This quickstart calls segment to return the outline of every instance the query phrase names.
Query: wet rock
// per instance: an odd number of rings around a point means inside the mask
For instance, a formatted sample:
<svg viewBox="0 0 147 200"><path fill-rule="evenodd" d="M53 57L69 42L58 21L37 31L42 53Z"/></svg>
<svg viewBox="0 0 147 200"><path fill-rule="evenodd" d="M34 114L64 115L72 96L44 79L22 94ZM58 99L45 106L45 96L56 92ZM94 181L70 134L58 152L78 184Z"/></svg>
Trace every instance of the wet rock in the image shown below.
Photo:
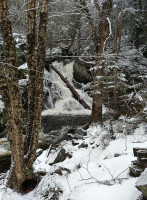
<svg viewBox="0 0 147 200"><path fill-rule="evenodd" d="M76 133L82 136L86 136L87 135L87 131L81 128L77 128L79 129L76 129Z"/></svg>
<svg viewBox="0 0 147 200"><path fill-rule="evenodd" d="M71 139L83 139L83 136L80 135L76 133L74 135L72 134L67 134L69 135Z"/></svg>
<svg viewBox="0 0 147 200"><path fill-rule="evenodd" d="M146 196L147 198L147 169L145 169L145 170L138 179L136 183L136 188L142 192L144 196Z"/></svg>
<svg viewBox="0 0 147 200"><path fill-rule="evenodd" d="M114 157L120 157L122 155L117 153L116 153L115 152Z"/></svg>
<svg viewBox="0 0 147 200"><path fill-rule="evenodd" d="M38 150L37 148L36 155L37 157L41 155L43 151L43 149L39 148Z"/></svg>
<svg viewBox="0 0 147 200"><path fill-rule="evenodd" d="M72 141L72 145L75 146L79 144L77 141L73 140Z"/></svg>
<svg viewBox="0 0 147 200"><path fill-rule="evenodd" d="M58 154L53 163L49 164L51 165L61 162L63 162L67 157L71 157L71 156L68 152L67 154L64 148L61 148L61 149Z"/></svg>
<svg viewBox="0 0 147 200"><path fill-rule="evenodd" d="M81 146L80 144L78 148L88 148L88 144L86 144L82 143Z"/></svg>
<svg viewBox="0 0 147 200"><path fill-rule="evenodd" d="M67 140L71 139L70 135L68 134L70 127L64 127L60 130L54 130L50 132L47 134L40 134L40 138L38 146L38 148L40 148L44 150L48 148L51 144L55 145L60 144L63 140Z"/></svg>
<svg viewBox="0 0 147 200"><path fill-rule="evenodd" d="M61 167L59 169L55 170L55 174L56 173L60 175L63 175L64 171L66 173L71 173L69 169Z"/></svg>
<svg viewBox="0 0 147 200"><path fill-rule="evenodd" d="M88 115L82 115L78 114L76 115L64 114L62 114L57 115L46 115L42 116L42 120L41 125L42 123L42 129L43 133L48 133L53 130L61 130L63 126L69 126L73 127L82 126L87 123L89 122L90 118L90 114Z"/></svg>
<svg viewBox="0 0 147 200"><path fill-rule="evenodd" d="M89 82L91 79L90 75L88 71L90 69L90 65L87 64L87 63L77 60L79 61L75 61L74 64L73 70L73 74L75 81L79 82L80 83L85 83L85 84Z"/></svg>

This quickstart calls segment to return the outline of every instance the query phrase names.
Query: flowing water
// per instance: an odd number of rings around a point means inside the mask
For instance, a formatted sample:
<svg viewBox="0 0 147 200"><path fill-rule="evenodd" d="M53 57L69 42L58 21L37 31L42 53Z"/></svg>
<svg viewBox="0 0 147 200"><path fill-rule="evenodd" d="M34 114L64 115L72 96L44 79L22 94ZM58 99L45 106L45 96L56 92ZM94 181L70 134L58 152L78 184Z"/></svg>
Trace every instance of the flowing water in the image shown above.
<svg viewBox="0 0 147 200"><path fill-rule="evenodd" d="M72 94L71 92L64 83L56 72L51 69L50 73L46 70L45 69L44 78L44 97L43 102L42 123L42 130L44 133L48 133L52 130L56 129L60 130L61 127L66 126L78 126L87 122L91 111L84 108L78 101L74 99ZM70 64L63 65L63 63L54 62L53 64L60 72L70 83L74 88L73 81L73 62L69 63ZM6 138L5 139L1 138L0 141L0 162L6 164L5 162L9 161L8 162L8 166L9 168L10 161L10 157L9 144ZM82 90L76 89L80 96L85 100L87 104L91 107L91 105L92 99L84 92ZM3 169L2 164L0 170L2 172L4 168ZM25 64L25 68L27 67Z"/></svg>
<svg viewBox="0 0 147 200"><path fill-rule="evenodd" d="M42 115L53 114L65 113L72 114L90 114L90 111L84 108L78 101L74 99L72 94L65 84L54 70L51 70L51 72L46 71L45 69L44 82L44 96L43 111ZM68 81L74 88L73 81L73 66L74 62L68 63L70 64L63 65L63 63L54 62L53 64ZM91 107L92 99L83 91L79 89L75 89L84 100L85 100L87 104Z"/></svg>

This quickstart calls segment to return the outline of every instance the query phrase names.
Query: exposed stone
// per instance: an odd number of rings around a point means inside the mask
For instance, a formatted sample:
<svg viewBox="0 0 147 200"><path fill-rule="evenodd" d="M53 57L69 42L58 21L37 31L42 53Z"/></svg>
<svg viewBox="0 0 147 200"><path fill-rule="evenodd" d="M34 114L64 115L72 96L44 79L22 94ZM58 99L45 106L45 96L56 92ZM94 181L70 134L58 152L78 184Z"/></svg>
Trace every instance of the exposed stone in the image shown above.
<svg viewBox="0 0 147 200"><path fill-rule="evenodd" d="M142 192L144 196L146 196L147 198L147 169L144 170L144 171L138 179L136 183L136 188Z"/></svg>
<svg viewBox="0 0 147 200"><path fill-rule="evenodd" d="M72 138L68 135L68 132L70 128L71 127L64 127L60 130L55 130L51 131L47 134L40 134L40 138L38 146L38 148L40 148L44 150L48 148L51 144L58 144L64 140L66 139L67 140Z"/></svg>
<svg viewBox="0 0 147 200"><path fill-rule="evenodd" d="M87 131L81 128L77 128L79 129L76 129L76 133L82 136L86 136L87 135Z"/></svg>
<svg viewBox="0 0 147 200"><path fill-rule="evenodd" d="M141 168L136 167L138 166L131 165L133 166L129 167L130 173L131 176L135 177L139 177L143 171L145 169Z"/></svg>
<svg viewBox="0 0 147 200"><path fill-rule="evenodd" d="M51 165L64 161L67 157L71 157L71 156L68 152L67 154L64 148L61 148L61 149L58 154L53 163L49 164Z"/></svg>
<svg viewBox="0 0 147 200"><path fill-rule="evenodd" d="M79 148L88 148L88 144L81 143L83 144L79 145Z"/></svg>
<svg viewBox="0 0 147 200"><path fill-rule="evenodd" d="M140 176L143 171L146 170L147 166L147 148L140 148L136 147L138 148L133 148L133 152L135 157L137 157L137 160L133 161L132 160L132 164L130 168L130 175L136 177Z"/></svg>
<svg viewBox="0 0 147 200"><path fill-rule="evenodd" d="M63 171L69 174L70 173L71 173L69 169L61 167L59 169L55 170L55 174L56 173L60 175L63 175Z"/></svg>
<svg viewBox="0 0 147 200"><path fill-rule="evenodd" d="M42 116L42 129L43 133L48 133L52 130L61 130L63 126L69 126L73 127L82 126L87 123L90 119L90 115L79 115L81 114L77 115L63 114L62 115L58 114L60 115L48 115Z"/></svg>
<svg viewBox="0 0 147 200"><path fill-rule="evenodd" d="M90 65L87 64L87 63L77 60L79 61L75 61L74 63L73 70L73 75L75 80L80 83L85 83L85 84L89 82L91 79L90 75L88 71L90 69Z"/></svg>
<svg viewBox="0 0 147 200"><path fill-rule="evenodd" d="M76 141L74 140L73 140L72 141L72 145L75 146L80 144Z"/></svg>

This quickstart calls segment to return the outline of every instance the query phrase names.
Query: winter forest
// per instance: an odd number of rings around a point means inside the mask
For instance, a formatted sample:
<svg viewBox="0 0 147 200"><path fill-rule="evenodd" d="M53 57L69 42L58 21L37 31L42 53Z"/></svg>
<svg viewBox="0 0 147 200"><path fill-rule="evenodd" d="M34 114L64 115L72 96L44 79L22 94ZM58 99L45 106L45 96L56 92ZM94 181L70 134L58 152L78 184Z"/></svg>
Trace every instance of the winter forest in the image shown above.
<svg viewBox="0 0 147 200"><path fill-rule="evenodd" d="M0 0L0 200L147 200L147 0Z"/></svg>

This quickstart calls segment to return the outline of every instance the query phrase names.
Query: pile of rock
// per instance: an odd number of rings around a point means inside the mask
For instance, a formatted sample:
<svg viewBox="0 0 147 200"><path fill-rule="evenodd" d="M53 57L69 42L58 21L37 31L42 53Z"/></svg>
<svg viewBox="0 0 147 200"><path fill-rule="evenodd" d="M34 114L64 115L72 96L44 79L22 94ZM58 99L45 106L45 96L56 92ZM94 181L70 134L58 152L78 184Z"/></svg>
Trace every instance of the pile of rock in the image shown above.
<svg viewBox="0 0 147 200"><path fill-rule="evenodd" d="M135 157L137 157L137 160L133 161L132 160L132 164L130 168L130 175L135 177L139 177L141 174L145 169L146 167L147 169L147 148L133 148L133 152Z"/></svg>
<svg viewBox="0 0 147 200"><path fill-rule="evenodd" d="M132 160L132 164L130 168L130 175L137 177L139 177L136 183L136 188L141 191L144 197L144 199L147 199L147 148L133 148L133 152L135 157L137 157L137 160L133 161Z"/></svg>

